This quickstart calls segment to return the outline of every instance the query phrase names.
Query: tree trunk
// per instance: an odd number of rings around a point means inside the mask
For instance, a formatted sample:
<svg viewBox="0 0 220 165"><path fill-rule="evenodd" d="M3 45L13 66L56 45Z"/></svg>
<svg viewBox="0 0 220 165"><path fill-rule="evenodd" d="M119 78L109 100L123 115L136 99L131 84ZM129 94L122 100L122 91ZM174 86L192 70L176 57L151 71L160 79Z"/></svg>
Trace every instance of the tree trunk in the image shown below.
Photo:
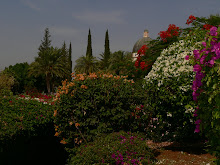
<svg viewBox="0 0 220 165"><path fill-rule="evenodd" d="M51 94L50 83L50 75L48 74L46 74L46 78L47 90L48 94Z"/></svg>

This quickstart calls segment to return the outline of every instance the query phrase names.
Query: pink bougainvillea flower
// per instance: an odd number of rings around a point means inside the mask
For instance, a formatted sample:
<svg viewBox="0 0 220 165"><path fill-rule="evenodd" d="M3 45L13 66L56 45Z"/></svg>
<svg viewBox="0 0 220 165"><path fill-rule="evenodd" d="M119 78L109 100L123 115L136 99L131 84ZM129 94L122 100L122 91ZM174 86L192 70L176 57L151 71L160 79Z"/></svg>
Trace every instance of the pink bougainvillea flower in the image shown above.
<svg viewBox="0 0 220 165"><path fill-rule="evenodd" d="M203 64L204 64L205 60L205 58L208 56L204 55L200 58L200 63Z"/></svg>
<svg viewBox="0 0 220 165"><path fill-rule="evenodd" d="M197 98L200 94L194 91L193 92L192 96L193 94L193 100L196 101L197 101Z"/></svg>
<svg viewBox="0 0 220 165"><path fill-rule="evenodd" d="M195 64L193 67L193 71L195 72L199 72L203 69L202 68L199 64Z"/></svg>
<svg viewBox="0 0 220 165"><path fill-rule="evenodd" d="M194 50L193 52L195 59L199 59L200 57L200 55L199 50Z"/></svg>
<svg viewBox="0 0 220 165"><path fill-rule="evenodd" d="M211 59L209 62L209 64L214 65L214 59Z"/></svg>
<svg viewBox="0 0 220 165"><path fill-rule="evenodd" d="M202 42L202 44L205 48L206 46L206 42Z"/></svg>
<svg viewBox="0 0 220 165"><path fill-rule="evenodd" d="M184 58L187 60L189 60L189 55L188 55Z"/></svg>
<svg viewBox="0 0 220 165"><path fill-rule="evenodd" d="M213 36L217 36L217 27L213 26L214 27L210 28L210 35Z"/></svg>
<svg viewBox="0 0 220 165"><path fill-rule="evenodd" d="M195 123L196 125L197 123L197 125L201 123L201 119L198 119Z"/></svg>
<svg viewBox="0 0 220 165"><path fill-rule="evenodd" d="M200 132L200 125L196 125L195 131L193 132L198 133Z"/></svg>

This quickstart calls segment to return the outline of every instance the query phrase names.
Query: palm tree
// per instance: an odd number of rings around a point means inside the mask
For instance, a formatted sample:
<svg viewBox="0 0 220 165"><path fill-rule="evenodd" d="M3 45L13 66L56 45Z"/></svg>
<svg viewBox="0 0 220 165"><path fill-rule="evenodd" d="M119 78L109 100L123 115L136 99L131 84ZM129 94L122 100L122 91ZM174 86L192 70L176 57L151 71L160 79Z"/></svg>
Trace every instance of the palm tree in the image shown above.
<svg viewBox="0 0 220 165"><path fill-rule="evenodd" d="M114 70L114 72L118 75L123 73L123 75L126 71L127 66L126 68L127 63L132 62L132 54L128 52L122 51L116 51L118 52L114 52L111 56L110 61L111 64L110 65L112 70Z"/></svg>
<svg viewBox="0 0 220 165"><path fill-rule="evenodd" d="M97 61L95 57L91 56L86 55L88 56L83 56L79 58L76 60L76 64L74 68L75 72L81 73L85 73L87 74L97 71Z"/></svg>
<svg viewBox="0 0 220 165"><path fill-rule="evenodd" d="M43 51L39 52L39 56L35 58L35 62L34 62L30 64L29 72L29 76L33 75L33 76L37 77L41 75L45 75L46 82L47 86L47 91L50 95L51 91L51 85L53 86L52 78L55 77L64 78L66 74L69 74L68 69L68 64L66 63L66 59L64 55L62 53L62 49L60 49L51 47Z"/></svg>
<svg viewBox="0 0 220 165"><path fill-rule="evenodd" d="M107 72L111 72L111 66L112 68L111 60L110 62L111 56L113 54L110 53L109 57L106 57L104 53L103 52L100 54L101 58L99 58L98 64L98 68L103 71Z"/></svg>

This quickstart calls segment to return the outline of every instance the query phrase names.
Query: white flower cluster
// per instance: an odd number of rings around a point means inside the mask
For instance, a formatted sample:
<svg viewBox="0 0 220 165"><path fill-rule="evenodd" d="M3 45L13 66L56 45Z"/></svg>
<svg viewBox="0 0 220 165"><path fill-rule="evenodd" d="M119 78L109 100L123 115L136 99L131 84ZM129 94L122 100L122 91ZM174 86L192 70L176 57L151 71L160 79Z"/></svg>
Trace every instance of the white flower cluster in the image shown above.
<svg viewBox="0 0 220 165"><path fill-rule="evenodd" d="M196 110L192 108L194 107L188 107L187 109L186 107L185 113L191 113L191 114Z"/></svg>
<svg viewBox="0 0 220 165"><path fill-rule="evenodd" d="M186 74L193 79L194 75L193 68L194 67L189 64L189 60L185 60L186 55L193 55L193 50L197 49L199 43L197 43L193 45L190 41L191 40L184 41L186 40L181 40L178 42L176 42L171 45L166 49L163 50L160 55L155 62L152 67L152 69L144 79L145 79L147 83L152 83L153 79L158 81L158 87L160 87L163 83L165 79L168 79L174 77L179 77L183 74L186 75ZM184 90L191 87L188 85L180 87L180 89Z"/></svg>
<svg viewBox="0 0 220 165"><path fill-rule="evenodd" d="M37 100L35 101L42 102L43 104L47 104L47 103L44 99L36 98L32 98L29 96L24 97L26 98L20 97L17 98L19 99L32 100ZM51 103L48 104L51 105Z"/></svg>

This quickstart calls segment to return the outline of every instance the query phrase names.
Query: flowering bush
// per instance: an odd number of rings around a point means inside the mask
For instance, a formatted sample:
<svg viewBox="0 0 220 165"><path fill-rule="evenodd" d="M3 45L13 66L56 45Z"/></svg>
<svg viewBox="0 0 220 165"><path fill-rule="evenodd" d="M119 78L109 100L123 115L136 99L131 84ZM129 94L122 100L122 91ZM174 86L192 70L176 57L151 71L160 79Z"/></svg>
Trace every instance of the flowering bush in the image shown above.
<svg viewBox="0 0 220 165"><path fill-rule="evenodd" d="M156 127L157 132L159 127L163 129L157 137L161 138L156 140L166 140L175 137L174 139L186 139L187 136L192 138L194 121L193 114L193 110L188 110L193 108L193 101L190 95L191 91L191 85L195 74L193 74L193 68L188 61L185 60L185 57L189 54L193 54L193 50L200 45L194 40L189 39L185 40L181 40L178 42L174 43L169 47L161 52L161 56L159 56L153 65L152 69L149 73L145 78L144 86L146 89L149 96L147 97L149 106L154 112L154 117L159 119L159 125L152 125ZM149 130L155 131L154 130L149 127ZM165 133L166 130L169 133ZM165 136L160 136L163 134Z"/></svg>
<svg viewBox="0 0 220 165"><path fill-rule="evenodd" d="M175 26L177 25L172 24L171 23L166 31L159 31L161 32L157 34L160 35L161 40L165 42L167 42L167 40L171 38L178 37L180 33L180 31L179 27Z"/></svg>
<svg viewBox="0 0 220 165"><path fill-rule="evenodd" d="M207 138L208 137L211 148L212 153L214 153L218 159L218 163L220 163L220 138L219 140L220 134L220 82L220 51L220 28L213 26L210 30L206 37L206 42L202 42L203 48L194 50L193 56L189 56L193 64L193 70L196 74L192 87L193 91L193 99L198 105L197 109L194 112L194 116L196 116L198 120L195 122L196 126L195 132L200 132L200 128L205 134Z"/></svg>
<svg viewBox="0 0 220 165"><path fill-rule="evenodd" d="M151 163L153 159L153 155L151 151L146 144L145 137L145 136L139 133L132 133L121 131L122 132L117 132L106 135L106 134L100 136L95 139L95 141L87 144L84 144L74 151L74 149L72 153L69 160L69 164L105 164L109 164L124 165L128 164L132 165L143 164L149 164Z"/></svg>
<svg viewBox="0 0 220 165"><path fill-rule="evenodd" d="M193 45L190 40L181 40L178 42L174 43L169 47L161 52L161 56L157 58L156 62L153 64L152 69L146 77L145 75L145 79L147 83L152 83L155 79L158 83L158 87L160 87L163 83L171 78L176 77L177 81L181 81L182 77L181 76L186 77L184 78L188 77L188 80L184 82L184 81L180 83L185 83L179 86L179 88L184 92L185 92L189 90L191 86L190 85L195 75L193 72L193 68L188 61L185 60L186 56L190 54L191 54L192 56L194 48L199 46L199 44L198 43Z"/></svg>
<svg viewBox="0 0 220 165"><path fill-rule="evenodd" d="M71 82L63 81L63 86L59 87L56 97L56 109L54 113L55 119L55 129L56 133L55 135L62 139L61 143L71 146L76 146L83 141L85 142L93 139L97 134L123 130L128 131L134 131L138 130L143 132L147 125L147 121L150 112L147 109L144 95L138 91L134 89L132 80L127 80L125 76L114 76L111 74L100 74L92 73L88 75L82 74L77 74Z"/></svg>

